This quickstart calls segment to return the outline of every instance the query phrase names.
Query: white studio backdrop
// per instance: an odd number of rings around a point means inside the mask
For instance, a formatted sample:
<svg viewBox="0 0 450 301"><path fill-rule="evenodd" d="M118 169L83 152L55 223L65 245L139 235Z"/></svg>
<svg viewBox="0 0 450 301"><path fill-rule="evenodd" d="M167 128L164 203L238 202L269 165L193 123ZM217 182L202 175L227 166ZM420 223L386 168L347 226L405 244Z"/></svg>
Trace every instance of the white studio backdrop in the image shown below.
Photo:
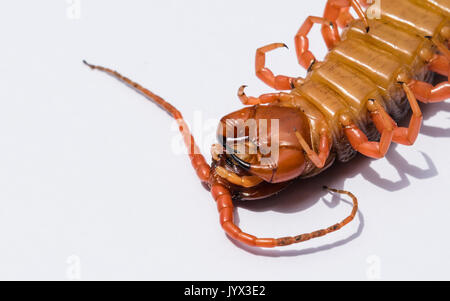
<svg viewBox="0 0 450 301"><path fill-rule="evenodd" d="M255 49L271 42L286 42L291 50L280 49L268 55L268 64L275 73L300 76L306 74L296 62L293 37L307 15L321 15L326 1L263 0L231 1L192 0L112 1L103 0L43 1L2 1L0 12L2 43L0 53L0 279L5 280L420 280L449 280L450 258L450 240L447 233L450 204L448 195L450 131L449 102L422 106L425 118L423 131L414 147L393 146L386 158L377 161L359 157L348 163L338 165L317 178L296 184L276 198L243 204L238 210L241 228L259 236L283 236L303 233L331 225L346 216L352 208L347 200L334 197L321 190L322 185L348 189L360 198L360 212L356 220L340 231L322 238L282 249L266 250L252 249L232 242L221 230L215 204L211 196L199 183L185 155L177 148L179 136L170 117L156 106L124 85L100 72L94 72L82 64L83 60L113 68L166 98L184 114L188 122L196 125L195 131L206 154L215 123L223 115L242 107L236 96L237 88L246 83L248 95L256 95L272 91L257 79L253 72ZM311 47L320 59L327 52L316 27L311 34Z"/></svg>

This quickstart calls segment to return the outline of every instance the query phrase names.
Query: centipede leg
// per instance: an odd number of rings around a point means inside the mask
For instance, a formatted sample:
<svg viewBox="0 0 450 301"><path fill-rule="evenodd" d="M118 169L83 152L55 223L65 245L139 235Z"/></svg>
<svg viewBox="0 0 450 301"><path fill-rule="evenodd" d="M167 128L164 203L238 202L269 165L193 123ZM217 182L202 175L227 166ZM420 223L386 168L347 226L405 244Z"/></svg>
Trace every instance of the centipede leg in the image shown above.
<svg viewBox="0 0 450 301"><path fill-rule="evenodd" d="M244 89L247 87L244 85L239 88L238 93L238 97L243 104L246 105L252 105L263 104L272 103L281 99L285 100L292 99L293 96L289 94L281 92L279 93L272 93L264 94L258 97L250 97L245 94Z"/></svg>
<svg viewBox="0 0 450 301"><path fill-rule="evenodd" d="M123 82L145 96L158 105L171 115L177 122L181 133L184 139L185 144L188 150L188 154L192 164L199 178L203 182L208 182L210 173L210 168L195 142L195 141L189 130L189 128L183 118L181 113L176 108L159 96L150 91L139 84L123 76L116 71L100 66L92 65L83 60L83 63L90 67L93 70L97 70L102 71Z"/></svg>
<svg viewBox="0 0 450 301"><path fill-rule="evenodd" d="M312 52L309 49L309 40L307 36L310 32L314 24L321 24L325 27L330 28L324 36L325 42L329 49L333 48L340 40L339 32L337 26L330 21L324 18L320 17L309 16L305 21L298 31L295 37L295 42L298 61L301 66L308 70L310 70L312 66L316 61L316 59Z"/></svg>
<svg viewBox="0 0 450 301"><path fill-rule="evenodd" d="M340 28L344 28L348 26L348 24L354 20L354 17L351 15L349 6L348 8L343 8L340 10L338 18L337 17L336 22L339 27Z"/></svg>
<svg viewBox="0 0 450 301"><path fill-rule="evenodd" d="M289 90L294 88L294 84L295 78L290 77L282 75L275 76L271 70L265 67L266 59L266 53L275 49L283 47L288 48L285 44L281 43L274 43L258 48L256 52L255 63L256 76L269 86L277 90Z"/></svg>
<svg viewBox="0 0 450 301"><path fill-rule="evenodd" d="M407 84L411 90L416 98L420 101L424 103L436 103L444 101L450 97L450 84L448 80L438 84L434 86L426 82L414 80L412 80ZM449 73L447 70L447 77Z"/></svg>
<svg viewBox="0 0 450 301"><path fill-rule="evenodd" d="M379 117L382 121L382 125L379 130L381 133L381 137L379 142L373 141L369 141L366 135L352 122L350 117L344 114L340 118L344 128L344 132L352 147L357 151L366 156L377 159L381 158L385 156L391 144L393 138L394 126L391 122L388 116L384 116L383 111L378 110L380 109L375 104L375 102L371 100L369 103L368 108L371 113L371 118L375 119Z"/></svg>
<svg viewBox="0 0 450 301"><path fill-rule="evenodd" d="M408 99L410 106L412 110L412 115L409 124L408 128L401 127L395 128L394 133L393 141L400 144L406 145L410 145L414 144L419 134L422 125L423 117L421 110L419 106L416 98L410 88L404 83L402 85L404 89Z"/></svg>
<svg viewBox="0 0 450 301"><path fill-rule="evenodd" d="M440 74L446 76L448 76L450 67L449 61L444 55L436 54L435 55L429 63L428 66L429 70Z"/></svg>
<svg viewBox="0 0 450 301"><path fill-rule="evenodd" d="M372 119L375 125L380 132L384 126L384 120L389 120L394 128L393 135L393 142L398 143L404 145L410 145L414 144L419 134L422 125L423 117L421 110L415 97L410 88L404 83L402 85L407 97L412 110L412 115L408 127L398 127L396 123L380 105L376 104L377 106L376 110L372 114Z"/></svg>
<svg viewBox="0 0 450 301"><path fill-rule="evenodd" d="M323 168L325 165L330 153L331 144L330 133L326 128L322 128L320 132L319 153L317 153L313 150L311 148L302 135L297 131L295 133L303 149L306 153L313 164L318 168Z"/></svg>
<svg viewBox="0 0 450 301"><path fill-rule="evenodd" d="M437 47L440 52L440 54L436 53L431 58L428 63L428 68L432 71L448 77L450 68L450 50L448 49L448 45L443 44L443 43L438 40L433 38L432 40L433 42Z"/></svg>
<svg viewBox="0 0 450 301"><path fill-rule="evenodd" d="M417 99L422 102L427 103L435 103L444 101L450 97L450 84L448 80L434 86L426 82L415 80L408 81L408 85L411 89ZM434 64L433 61L429 64L430 65L430 70L433 68L438 72L445 75L445 70L441 70L447 66L450 66L450 50L446 46L436 39L432 39L433 42L438 48L441 53L439 56L434 58ZM449 69L447 69L447 77L449 73ZM444 59L447 60L446 64Z"/></svg>
<svg viewBox="0 0 450 301"><path fill-rule="evenodd" d="M337 22L340 28L347 26L350 22L354 20L353 16L352 16L349 11L351 7L355 11L359 18L363 20L365 24L367 29L369 28L369 22L363 8L364 7L368 6L367 1L349 0L328 0L323 17L332 22Z"/></svg>
<svg viewBox="0 0 450 301"><path fill-rule="evenodd" d="M413 80L408 84L417 99L424 103L436 103L444 101L450 97L450 82L446 81L434 86L428 83L420 81Z"/></svg>
<svg viewBox="0 0 450 301"><path fill-rule="evenodd" d="M236 185L247 188L256 186L262 182L264 181L260 178L256 176L239 176L233 172L228 171L223 167L219 166L217 167L216 168L216 173L220 176L228 181L233 184Z"/></svg>
<svg viewBox="0 0 450 301"><path fill-rule="evenodd" d="M353 16L350 14L349 9L352 8L357 13L358 17L362 19L365 23L367 31L369 31L369 25L367 17L363 9L363 6L368 6L368 3L365 1L351 0L328 0L324 13L324 18L332 22L342 28L347 26L350 22L354 20ZM322 28L322 33L325 38L329 33L329 29L325 27Z"/></svg>

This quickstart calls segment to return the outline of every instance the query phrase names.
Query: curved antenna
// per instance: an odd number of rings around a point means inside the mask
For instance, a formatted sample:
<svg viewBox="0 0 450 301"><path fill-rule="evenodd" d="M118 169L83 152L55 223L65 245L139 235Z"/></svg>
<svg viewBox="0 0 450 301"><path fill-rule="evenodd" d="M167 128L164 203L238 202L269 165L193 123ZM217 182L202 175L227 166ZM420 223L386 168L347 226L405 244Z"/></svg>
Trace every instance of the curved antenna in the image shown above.
<svg viewBox="0 0 450 301"><path fill-rule="evenodd" d="M279 247L299 243L329 234L340 229L352 221L356 215L358 210L358 202L356 197L351 192L324 187L326 189L333 192L350 196L353 201L353 207L351 213L344 219L340 222L333 225L327 228L308 233L301 234L296 236L291 236L279 238L259 238L244 232L234 223L234 208L231 195L228 189L222 185L217 183L214 183L211 188L211 192L217 203L217 207L219 212L221 225L225 232L233 239L250 246L269 248Z"/></svg>

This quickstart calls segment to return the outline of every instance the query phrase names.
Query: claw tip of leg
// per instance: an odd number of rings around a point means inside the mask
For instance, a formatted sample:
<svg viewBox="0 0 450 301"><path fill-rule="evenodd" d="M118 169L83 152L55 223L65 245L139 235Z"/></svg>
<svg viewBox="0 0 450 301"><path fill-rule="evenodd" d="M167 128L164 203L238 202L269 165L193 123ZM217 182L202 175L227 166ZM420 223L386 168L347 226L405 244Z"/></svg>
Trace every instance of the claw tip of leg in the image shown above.
<svg viewBox="0 0 450 301"><path fill-rule="evenodd" d="M246 85L242 85L238 90L238 96L241 96L245 95L244 89L248 86Z"/></svg>

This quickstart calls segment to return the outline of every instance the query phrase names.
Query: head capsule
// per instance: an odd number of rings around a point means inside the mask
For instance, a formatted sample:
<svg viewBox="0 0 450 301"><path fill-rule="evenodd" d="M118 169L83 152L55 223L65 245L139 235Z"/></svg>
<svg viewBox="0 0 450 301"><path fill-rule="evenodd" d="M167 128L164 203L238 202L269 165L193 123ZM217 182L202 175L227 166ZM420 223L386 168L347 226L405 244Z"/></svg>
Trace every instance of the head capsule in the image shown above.
<svg viewBox="0 0 450 301"><path fill-rule="evenodd" d="M260 178L268 183L279 183L289 181L301 175L306 166L304 152L295 134L297 130L304 137L310 137L310 128L308 120L302 111L295 108L272 105L257 105L251 107L247 107L227 115L221 119L217 133L218 140L225 150L225 155L232 162L247 171L252 175Z"/></svg>

